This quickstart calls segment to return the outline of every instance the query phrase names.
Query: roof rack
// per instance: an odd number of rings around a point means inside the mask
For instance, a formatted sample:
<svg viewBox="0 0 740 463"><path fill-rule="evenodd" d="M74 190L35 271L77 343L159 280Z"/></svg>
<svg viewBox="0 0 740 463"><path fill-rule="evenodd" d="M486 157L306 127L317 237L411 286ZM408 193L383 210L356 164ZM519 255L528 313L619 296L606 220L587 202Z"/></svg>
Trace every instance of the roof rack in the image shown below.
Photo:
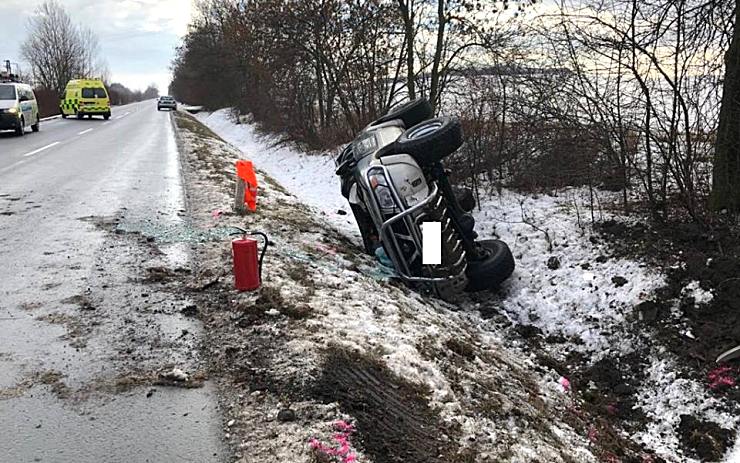
<svg viewBox="0 0 740 463"><path fill-rule="evenodd" d="M4 62L5 66L5 70L0 70L0 82L9 82L20 83L20 80L18 74L13 74L10 60L5 60Z"/></svg>
<svg viewBox="0 0 740 463"><path fill-rule="evenodd" d="M20 83L20 80L19 80L17 75L4 71L0 71L0 83Z"/></svg>

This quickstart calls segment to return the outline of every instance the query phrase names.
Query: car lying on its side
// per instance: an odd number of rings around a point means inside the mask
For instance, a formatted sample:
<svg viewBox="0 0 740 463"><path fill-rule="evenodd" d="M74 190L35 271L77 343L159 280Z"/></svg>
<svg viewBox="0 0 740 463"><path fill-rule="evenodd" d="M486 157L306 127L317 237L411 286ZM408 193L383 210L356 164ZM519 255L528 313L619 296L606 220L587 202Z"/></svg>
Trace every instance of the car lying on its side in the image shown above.
<svg viewBox="0 0 740 463"><path fill-rule="evenodd" d="M39 113L38 106L35 95L32 89L29 85L15 82L5 82L0 84L0 130L14 130L18 136L23 136L26 131L26 127L30 126L33 132L39 132Z"/></svg>
<svg viewBox="0 0 740 463"><path fill-rule="evenodd" d="M341 177L341 194L347 199L358 224L366 252L377 257L380 262L394 268L400 278L414 287L428 288L444 299L453 299L459 292L495 289L513 273L515 262L507 244L497 239L479 239L474 229L475 221L471 213L476 204L470 192L452 185L443 161L464 143L461 122L455 117L434 117L430 103L423 98L398 106L363 129L351 143L344 148L336 160L336 174ZM440 243L436 244L440 262L425 263L422 226L430 222L438 226Z"/></svg>
<svg viewBox="0 0 740 463"><path fill-rule="evenodd" d="M164 108L172 110L177 110L177 104L174 98L170 96L161 96L157 101L157 106L158 112Z"/></svg>

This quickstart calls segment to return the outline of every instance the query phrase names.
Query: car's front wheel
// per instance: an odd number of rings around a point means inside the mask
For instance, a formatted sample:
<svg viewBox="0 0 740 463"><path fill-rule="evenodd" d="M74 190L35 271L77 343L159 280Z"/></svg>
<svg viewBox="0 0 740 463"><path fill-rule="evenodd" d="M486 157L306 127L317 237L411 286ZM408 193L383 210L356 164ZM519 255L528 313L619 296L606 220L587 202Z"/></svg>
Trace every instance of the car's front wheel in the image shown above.
<svg viewBox="0 0 740 463"><path fill-rule="evenodd" d="M484 248L483 257L478 260L468 260L467 274L469 282L467 289L469 291L479 291L489 289L494 289L501 285L513 272L515 267L515 262L510 249L507 244L502 241L490 239L477 242L477 245Z"/></svg>
<svg viewBox="0 0 740 463"><path fill-rule="evenodd" d="M22 118L21 118L19 127L16 128L15 132L17 136L23 136L25 133L25 120Z"/></svg>
<svg viewBox="0 0 740 463"><path fill-rule="evenodd" d="M103 116L105 120L109 120L111 116L111 113L109 112L105 114L103 115L105 116Z"/></svg>

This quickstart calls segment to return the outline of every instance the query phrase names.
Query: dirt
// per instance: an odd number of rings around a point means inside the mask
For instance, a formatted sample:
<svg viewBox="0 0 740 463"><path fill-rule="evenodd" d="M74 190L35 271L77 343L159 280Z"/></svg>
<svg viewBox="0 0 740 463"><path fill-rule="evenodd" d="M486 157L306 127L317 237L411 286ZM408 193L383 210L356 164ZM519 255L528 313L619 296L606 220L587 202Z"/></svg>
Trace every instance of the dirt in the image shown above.
<svg viewBox="0 0 740 463"><path fill-rule="evenodd" d="M666 349L678 358L683 376L705 385L708 395L726 400L731 412L738 413L740 409L740 371L737 360L728 364L722 374L724 381L716 381L718 365L714 361L720 353L740 344L740 244L740 229L724 226L708 229L692 223L676 223L650 226L640 223L632 225L608 220L597 227L603 236L611 242L615 255L634 256L662 269L667 277L667 284L658 291L654 299L643 303L635 308L638 321L652 336L652 341ZM680 429L683 444L698 458L705 461L713 461L725 453L735 437L733 431L717 429L696 417L683 416ZM702 290L711 291L713 298L708 303L699 303L684 293L684 287L697 280ZM641 369L638 358L630 369Z"/></svg>
<svg viewBox="0 0 740 463"><path fill-rule="evenodd" d="M320 378L315 385L313 392L316 397L327 403L338 402L342 410L354 417L362 446L367 454L373 457L373 461L393 463L427 463L449 462L456 449L449 436L452 430L446 430L438 415L430 409L428 399L429 391L407 382L392 374L382 363L351 351L333 347L328 350Z"/></svg>

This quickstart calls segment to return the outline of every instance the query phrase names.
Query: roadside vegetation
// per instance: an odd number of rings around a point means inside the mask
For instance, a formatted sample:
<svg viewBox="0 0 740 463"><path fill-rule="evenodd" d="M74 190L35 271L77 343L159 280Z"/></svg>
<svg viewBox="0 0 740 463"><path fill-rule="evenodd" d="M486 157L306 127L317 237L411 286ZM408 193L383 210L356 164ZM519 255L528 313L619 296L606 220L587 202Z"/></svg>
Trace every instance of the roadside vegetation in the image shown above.
<svg viewBox="0 0 740 463"><path fill-rule="evenodd" d="M334 0L241 2L230 0L199 1L198 13L174 60L172 92L180 99L215 109L228 106L251 115L265 130L278 132L313 149L327 149L350 140L356 132L401 99L426 96L440 113L460 114L466 130L467 144L457 157L459 178L481 190L511 186L528 191L545 191L570 185L585 185L623 192L620 206L624 212L643 211L656 221L687 220L709 225L718 219L711 211L735 213L739 210L737 121L739 100L735 98L739 49L733 26L738 13L733 0L694 1L688 0L585 2L540 5L528 1ZM713 179L716 192L708 208Z"/></svg>
<svg viewBox="0 0 740 463"><path fill-rule="evenodd" d="M554 4L441 0L269 0L254 2L211 0L198 2L198 12L174 59L171 92L179 99L214 112L197 116L319 213L333 227L355 240L354 222L346 214L329 156L396 103L415 97L429 98L438 114L459 115L467 143L446 161L457 182L471 187L477 200L476 220L484 236L501 238L513 247L518 269L498 294L476 295L454 307L533 358L542 374L565 378L577 404L570 410L586 424L570 424L593 444L599 461L734 461L740 452L736 437L740 373L736 365L717 365L713 359L738 343L737 275L740 270L740 170L738 74L740 59L737 4L734 0L580 1ZM465 356L467 346L451 343L428 357L439 361L446 351ZM285 274L306 284L301 268Z"/></svg>

